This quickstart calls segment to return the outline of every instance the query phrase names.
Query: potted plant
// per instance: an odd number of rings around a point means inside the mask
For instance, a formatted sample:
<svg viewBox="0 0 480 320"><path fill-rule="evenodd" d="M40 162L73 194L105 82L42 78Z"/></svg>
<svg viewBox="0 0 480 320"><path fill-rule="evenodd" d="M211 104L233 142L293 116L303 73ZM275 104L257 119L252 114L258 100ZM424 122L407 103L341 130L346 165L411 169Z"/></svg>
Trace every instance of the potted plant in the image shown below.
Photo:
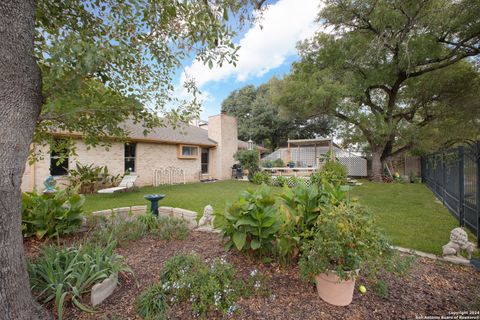
<svg viewBox="0 0 480 320"><path fill-rule="evenodd" d="M288 165L289 168L294 168L295 166L295 162L293 161L289 161L287 165Z"/></svg>
<svg viewBox="0 0 480 320"><path fill-rule="evenodd" d="M316 283L318 294L324 301L337 306L345 306L351 303L355 285L355 280L361 270L367 263L375 265L380 260L391 250L383 235L375 226L374 221L365 209L355 204L349 203L344 203L332 208L320 215L318 219L314 238L304 243L302 253L299 264L301 276L307 279L314 279Z"/></svg>

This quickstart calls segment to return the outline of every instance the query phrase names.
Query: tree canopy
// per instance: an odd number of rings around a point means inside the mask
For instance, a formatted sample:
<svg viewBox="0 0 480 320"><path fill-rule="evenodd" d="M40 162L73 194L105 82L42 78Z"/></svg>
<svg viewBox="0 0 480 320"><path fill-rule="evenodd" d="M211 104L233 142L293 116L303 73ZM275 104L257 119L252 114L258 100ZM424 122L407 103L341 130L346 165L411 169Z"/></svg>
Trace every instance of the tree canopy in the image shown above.
<svg viewBox="0 0 480 320"><path fill-rule="evenodd" d="M48 133L54 130L82 133L88 145L109 143L105 136L123 137L126 132L117 125L128 117L145 124L145 130L167 123L174 126L179 122L185 122L198 114L200 106L196 98L198 91L193 81L188 81L184 85L193 97L189 100L175 98L173 79L174 74L186 59L197 58L211 67L215 64L235 63L238 48L231 40L237 31L231 27L234 20L239 27L253 19L253 10L260 7L263 1L244 0L240 1L221 0L203 1L170 0L154 1L136 0L118 3L106 0L90 1L75 0L71 1L41 0L37 2L35 18L35 54L42 77L42 110L37 122L34 141L37 145L51 142L52 136Z"/></svg>
<svg viewBox="0 0 480 320"><path fill-rule="evenodd" d="M273 150L281 145L286 143L287 139L313 138L318 135L324 136L330 133L330 123L327 117L322 116L305 119L300 117L282 115L279 108L271 102L272 87L277 80L274 78L267 83L256 87L252 85L248 85L240 89L233 91L222 103L222 111L237 118L239 139L247 141L251 139L257 144L262 145Z"/></svg>
<svg viewBox="0 0 480 320"><path fill-rule="evenodd" d="M470 123L479 123L479 75L472 58L480 54L480 2L469 0L458 1L442 0L409 1L365 0L359 1L343 0L328 0L318 19L325 24L325 29L299 45L301 61L293 64L293 71L280 84L274 102L288 111L306 116L331 115L342 121L342 133L345 141L366 143L372 155L375 180L380 180L383 170L383 163L392 157L414 148L421 148L422 135L431 135L445 128L445 123L460 123L470 115Z"/></svg>

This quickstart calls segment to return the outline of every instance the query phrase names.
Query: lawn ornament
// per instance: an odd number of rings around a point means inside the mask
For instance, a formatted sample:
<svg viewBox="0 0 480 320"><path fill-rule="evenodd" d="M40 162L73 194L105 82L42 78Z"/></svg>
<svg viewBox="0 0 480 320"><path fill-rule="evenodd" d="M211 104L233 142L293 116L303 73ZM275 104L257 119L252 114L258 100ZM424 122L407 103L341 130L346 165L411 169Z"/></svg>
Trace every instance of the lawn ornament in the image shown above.
<svg viewBox="0 0 480 320"><path fill-rule="evenodd" d="M459 227L457 227L451 231L450 236L450 240L447 244L443 246L443 256L451 256L455 255L459 256L462 250L466 251L468 255L468 259L471 259L472 254L475 249L475 244L468 241L468 236L465 230Z"/></svg>
<svg viewBox="0 0 480 320"><path fill-rule="evenodd" d="M45 187L45 188L43 191L43 193L55 193L56 189L55 191L56 182L53 176L49 175L44 181L43 183Z"/></svg>
<svg viewBox="0 0 480 320"><path fill-rule="evenodd" d="M199 222L199 226L204 226L202 225L210 226L212 225L213 219L213 207L210 205L206 205L208 206L205 206L203 215Z"/></svg>

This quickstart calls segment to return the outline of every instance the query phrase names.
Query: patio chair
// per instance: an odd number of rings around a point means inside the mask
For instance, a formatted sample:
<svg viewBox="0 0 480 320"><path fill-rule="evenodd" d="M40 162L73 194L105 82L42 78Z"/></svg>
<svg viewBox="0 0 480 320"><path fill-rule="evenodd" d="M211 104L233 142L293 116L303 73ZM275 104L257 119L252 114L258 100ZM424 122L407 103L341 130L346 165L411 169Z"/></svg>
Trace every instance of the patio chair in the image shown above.
<svg viewBox="0 0 480 320"><path fill-rule="evenodd" d="M110 188L102 189L97 192L100 193L111 193L128 191L132 189L135 185L135 181L137 180L138 176L136 175L125 175L119 185L120 186Z"/></svg>

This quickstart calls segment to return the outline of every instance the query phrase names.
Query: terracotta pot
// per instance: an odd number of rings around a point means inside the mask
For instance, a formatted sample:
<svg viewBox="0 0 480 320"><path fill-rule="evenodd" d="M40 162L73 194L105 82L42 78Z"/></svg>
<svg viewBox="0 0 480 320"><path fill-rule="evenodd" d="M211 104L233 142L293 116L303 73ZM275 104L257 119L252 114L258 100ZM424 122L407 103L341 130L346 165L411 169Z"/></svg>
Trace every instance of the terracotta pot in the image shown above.
<svg viewBox="0 0 480 320"><path fill-rule="evenodd" d="M353 294L355 286L355 276L351 279L347 280L343 280L339 278L336 272L332 271L328 271L315 277L318 295L326 302L333 305L338 306L347 306L352 302Z"/></svg>

